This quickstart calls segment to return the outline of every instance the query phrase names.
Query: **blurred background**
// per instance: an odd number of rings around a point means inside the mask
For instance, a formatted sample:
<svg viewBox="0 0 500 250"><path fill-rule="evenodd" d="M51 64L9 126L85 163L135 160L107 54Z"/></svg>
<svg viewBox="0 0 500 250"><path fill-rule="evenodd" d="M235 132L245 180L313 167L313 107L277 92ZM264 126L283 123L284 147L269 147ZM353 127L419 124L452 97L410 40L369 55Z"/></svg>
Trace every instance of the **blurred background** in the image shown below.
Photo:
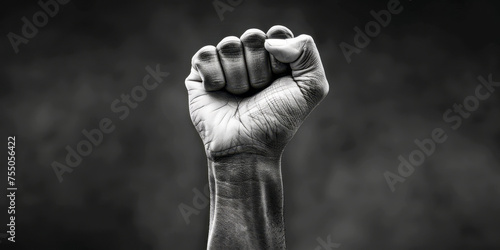
<svg viewBox="0 0 500 250"><path fill-rule="evenodd" d="M286 25L296 34L309 34L315 38L331 87L329 96L314 110L285 150L282 161L285 196L285 219L288 249L316 249L319 238L341 244L340 249L500 249L500 87L454 130L443 119L444 112L474 93L480 75L500 82L500 4L495 1L400 1L403 8L359 54L353 53L349 64L338 45L343 42L353 45L354 29L374 20L369 11L386 10L388 1L280 1L246 0L219 16L212 1L120 1L72 0L58 10L28 43L19 45L16 54L7 35L11 32L22 36L23 15L30 20L41 8L36 1L4 1L1 8L0 85L0 129L5 145L8 135L15 135L17 163L16 245L2 238L0 248L35 249L205 249L208 230L208 206L197 210L193 203L194 190L203 190L208 178L203 146L189 118L184 80L189 72L191 56L204 45L215 45L225 36L240 35L248 28L268 29L275 24ZM449 137L404 182L396 183L393 193L383 175L387 171L398 174L399 154L406 158L417 147L413 140L429 138L434 128L443 128ZM65 173L60 183L51 165L55 161L65 164L66 146L74 148L84 137L81 131L95 129L102 118L110 118L116 127L71 173ZM141 83L147 67L158 65L171 74L122 120L110 108L111 103ZM0 175L0 224L7 225L6 176L6 147L0 154L3 160ZM178 208L182 203L196 210L187 223Z"/></svg>

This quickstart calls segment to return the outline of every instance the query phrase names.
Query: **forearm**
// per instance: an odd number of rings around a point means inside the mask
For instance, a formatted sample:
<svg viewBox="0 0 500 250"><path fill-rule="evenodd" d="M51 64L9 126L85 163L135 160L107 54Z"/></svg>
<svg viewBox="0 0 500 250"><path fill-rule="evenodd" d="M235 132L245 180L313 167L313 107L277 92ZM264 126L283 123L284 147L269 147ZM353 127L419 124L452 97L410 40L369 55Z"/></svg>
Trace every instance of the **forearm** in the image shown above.
<svg viewBox="0 0 500 250"><path fill-rule="evenodd" d="M240 249L285 249L285 237L283 215L283 200L282 181L280 165L280 156L274 157L268 157L252 154L239 154L208 161L210 179L211 203L211 212L208 249L224 249L228 247Z"/></svg>
<svg viewBox="0 0 500 250"><path fill-rule="evenodd" d="M224 38L215 46L204 46L196 52L192 59L192 70L185 82L188 91L189 107L191 119L203 142L208 157L210 189L211 196L210 223L208 245L208 249L285 249L285 237L283 215L283 191L280 161L282 149L291 139L305 118L328 92L329 87L318 51L312 37L305 35L294 37L292 32L286 27L277 25L272 27L267 33L257 29L249 29L239 38L232 36Z"/></svg>

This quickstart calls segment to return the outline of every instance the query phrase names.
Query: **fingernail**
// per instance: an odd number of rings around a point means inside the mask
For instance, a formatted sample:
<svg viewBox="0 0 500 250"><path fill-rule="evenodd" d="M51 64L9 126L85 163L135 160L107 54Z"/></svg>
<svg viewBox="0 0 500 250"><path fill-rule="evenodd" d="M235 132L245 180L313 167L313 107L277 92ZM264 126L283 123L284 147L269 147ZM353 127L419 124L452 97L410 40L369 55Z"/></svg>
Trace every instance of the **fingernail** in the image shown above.
<svg viewBox="0 0 500 250"><path fill-rule="evenodd" d="M286 40L284 39L266 39L266 42L271 46L282 46L286 44Z"/></svg>

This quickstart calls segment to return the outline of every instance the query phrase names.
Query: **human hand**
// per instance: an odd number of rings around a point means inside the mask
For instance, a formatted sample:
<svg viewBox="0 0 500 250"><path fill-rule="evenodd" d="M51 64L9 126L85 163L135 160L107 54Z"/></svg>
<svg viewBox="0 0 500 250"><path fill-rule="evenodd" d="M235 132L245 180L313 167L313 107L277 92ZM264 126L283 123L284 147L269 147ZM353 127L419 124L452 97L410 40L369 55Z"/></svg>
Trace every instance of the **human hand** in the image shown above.
<svg viewBox="0 0 500 250"><path fill-rule="evenodd" d="M287 143L293 136L306 117L313 109L328 93L329 87L317 48L312 38L306 34L294 38L290 30L282 26L274 26L266 33L256 29L249 29L239 38L232 36L224 38L217 46L204 46L193 56L191 73L185 81L189 97L189 106L191 119L204 143L206 152L209 158L242 153L269 155L279 155Z"/></svg>

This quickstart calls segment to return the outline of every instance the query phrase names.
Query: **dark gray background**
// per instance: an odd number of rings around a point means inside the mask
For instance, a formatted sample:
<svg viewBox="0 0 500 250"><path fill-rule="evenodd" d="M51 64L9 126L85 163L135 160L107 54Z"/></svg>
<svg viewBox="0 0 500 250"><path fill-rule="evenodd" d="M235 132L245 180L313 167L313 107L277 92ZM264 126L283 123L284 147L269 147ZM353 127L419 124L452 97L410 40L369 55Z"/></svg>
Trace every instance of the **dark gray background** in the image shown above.
<svg viewBox="0 0 500 250"><path fill-rule="evenodd" d="M220 20L211 1L93 1L75 0L61 7L58 14L15 54L6 36L8 32L20 33L22 16L30 17L40 9L36 1L3 1L1 9L0 128L5 145L8 134L17 136L17 249L205 249L208 229L208 207L191 218L188 226L179 212L178 204L192 205L193 188L201 190L207 181L206 162L202 144L189 119L184 79L189 72L191 56L201 47L208 44L216 45L226 35L240 35L248 28L267 29L275 24L286 25L296 34L305 33L315 37L331 87L329 95L308 118L287 148L283 157L287 242L290 249L315 249L318 236L341 244L342 249L500 249L500 128L500 91L494 93L455 131L441 119L445 111L474 93L478 76L492 74L494 80L499 81L500 4L496 1L400 1L404 8L359 55L353 55L351 64L347 63L339 48L341 42L353 43L354 26L362 27L372 19L369 11L385 9L387 1L280 1L246 0ZM74 147L83 137L80 130L96 128L99 120L105 117L112 119L117 128L88 157L59 183L50 165L54 161L64 162L66 144ZM406 156L416 148L413 140L427 138L436 126L445 129L449 138L403 183L397 184L395 193L391 192L382 174L386 171L397 172L398 155ZM171 75L121 122L110 109L111 102L141 82L147 65L159 64ZM1 153L1 225L6 224L5 191L6 170L5 149ZM1 238L0 249L11 244Z"/></svg>

